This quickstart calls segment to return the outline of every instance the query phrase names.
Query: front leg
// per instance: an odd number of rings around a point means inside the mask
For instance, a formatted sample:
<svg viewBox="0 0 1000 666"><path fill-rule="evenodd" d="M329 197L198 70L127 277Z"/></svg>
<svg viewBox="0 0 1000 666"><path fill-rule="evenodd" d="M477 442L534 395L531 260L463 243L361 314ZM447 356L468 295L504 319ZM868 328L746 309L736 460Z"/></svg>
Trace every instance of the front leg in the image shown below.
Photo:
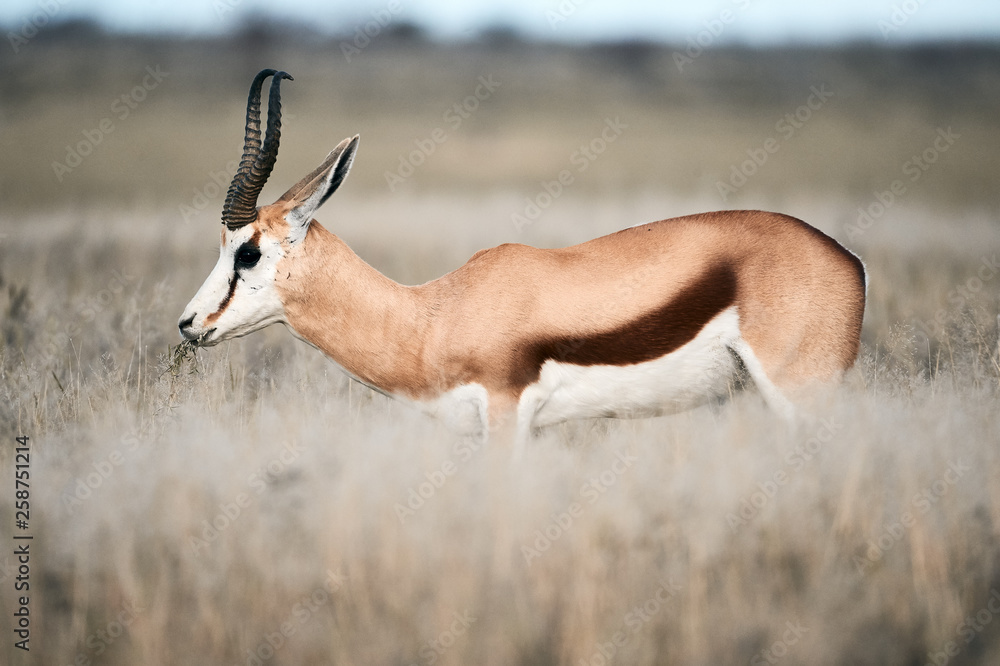
<svg viewBox="0 0 1000 666"><path fill-rule="evenodd" d="M475 382L459 386L441 395L433 401L424 404L425 411L441 421L453 432L473 438L478 444L485 444L489 438L490 424L489 416L490 406L489 394L485 387Z"/></svg>

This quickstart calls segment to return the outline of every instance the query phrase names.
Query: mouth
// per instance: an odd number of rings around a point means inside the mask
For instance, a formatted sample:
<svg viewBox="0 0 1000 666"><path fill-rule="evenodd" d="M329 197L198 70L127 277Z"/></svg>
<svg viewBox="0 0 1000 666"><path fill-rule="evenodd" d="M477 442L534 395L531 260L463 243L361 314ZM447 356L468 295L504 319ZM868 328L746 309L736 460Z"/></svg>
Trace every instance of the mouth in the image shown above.
<svg viewBox="0 0 1000 666"><path fill-rule="evenodd" d="M211 336L218 330L214 327L204 332L194 340L192 342L198 346L211 346L217 343L217 340L212 340Z"/></svg>
<svg viewBox="0 0 1000 666"><path fill-rule="evenodd" d="M204 347L211 346L218 343L210 338L216 332L216 328L212 328L202 332L199 336L194 336L185 331L183 333L185 340L192 345L199 347Z"/></svg>

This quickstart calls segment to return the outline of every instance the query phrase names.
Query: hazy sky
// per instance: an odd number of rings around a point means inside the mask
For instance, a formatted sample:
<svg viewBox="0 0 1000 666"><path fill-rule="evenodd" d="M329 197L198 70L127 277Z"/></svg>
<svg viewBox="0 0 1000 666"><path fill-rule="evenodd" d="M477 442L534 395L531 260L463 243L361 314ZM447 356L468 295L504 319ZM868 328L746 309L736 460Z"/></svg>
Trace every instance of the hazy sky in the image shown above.
<svg viewBox="0 0 1000 666"><path fill-rule="evenodd" d="M45 7L57 7L57 18L91 17L115 30L165 30L189 33L209 33L229 31L256 14L274 15L308 22L321 28L349 32L380 15L384 20L416 22L441 38L470 38L484 27L499 23L536 37L570 40L595 40L637 37L683 42L690 38L713 42L742 42L831 41L855 39L895 42L935 39L1000 39L1000 3L995 0L733 0L682 1L678 0L511 0L476 2L457 0L385 0L345 2L326 0L283 0L279 3L259 0L1 0L0 17L6 32L22 29L26 21L45 22Z"/></svg>

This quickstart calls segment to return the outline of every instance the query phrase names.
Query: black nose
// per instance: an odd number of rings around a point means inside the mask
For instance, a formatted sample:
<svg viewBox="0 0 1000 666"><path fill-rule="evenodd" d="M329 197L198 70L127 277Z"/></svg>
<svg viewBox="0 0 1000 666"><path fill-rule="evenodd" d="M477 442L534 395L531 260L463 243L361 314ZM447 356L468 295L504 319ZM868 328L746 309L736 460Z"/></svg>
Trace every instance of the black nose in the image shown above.
<svg viewBox="0 0 1000 666"><path fill-rule="evenodd" d="M178 323L178 327L182 335L185 333L185 329L192 325L196 315L192 315L192 316Z"/></svg>

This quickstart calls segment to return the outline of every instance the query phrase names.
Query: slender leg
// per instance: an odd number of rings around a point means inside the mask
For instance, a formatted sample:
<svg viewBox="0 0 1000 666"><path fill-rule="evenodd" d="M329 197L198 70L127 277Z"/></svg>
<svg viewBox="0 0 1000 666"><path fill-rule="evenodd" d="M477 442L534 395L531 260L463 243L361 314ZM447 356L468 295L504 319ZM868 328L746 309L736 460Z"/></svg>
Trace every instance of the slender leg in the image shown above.
<svg viewBox="0 0 1000 666"><path fill-rule="evenodd" d="M740 337L729 346L739 356L754 382L768 407L786 421L792 421L795 416L795 410L793 405L780 391L769 378L760 361L747 342Z"/></svg>
<svg viewBox="0 0 1000 666"><path fill-rule="evenodd" d="M477 422L473 436L476 442L481 445L486 445L489 440L490 429L489 406L489 395L484 389L482 398L476 402L477 408Z"/></svg>
<svg viewBox="0 0 1000 666"><path fill-rule="evenodd" d="M517 419L514 442L513 459L516 462L521 460L528 445L532 438L532 426L536 415L543 402L537 390L533 387L528 387L522 394L517 407Z"/></svg>

